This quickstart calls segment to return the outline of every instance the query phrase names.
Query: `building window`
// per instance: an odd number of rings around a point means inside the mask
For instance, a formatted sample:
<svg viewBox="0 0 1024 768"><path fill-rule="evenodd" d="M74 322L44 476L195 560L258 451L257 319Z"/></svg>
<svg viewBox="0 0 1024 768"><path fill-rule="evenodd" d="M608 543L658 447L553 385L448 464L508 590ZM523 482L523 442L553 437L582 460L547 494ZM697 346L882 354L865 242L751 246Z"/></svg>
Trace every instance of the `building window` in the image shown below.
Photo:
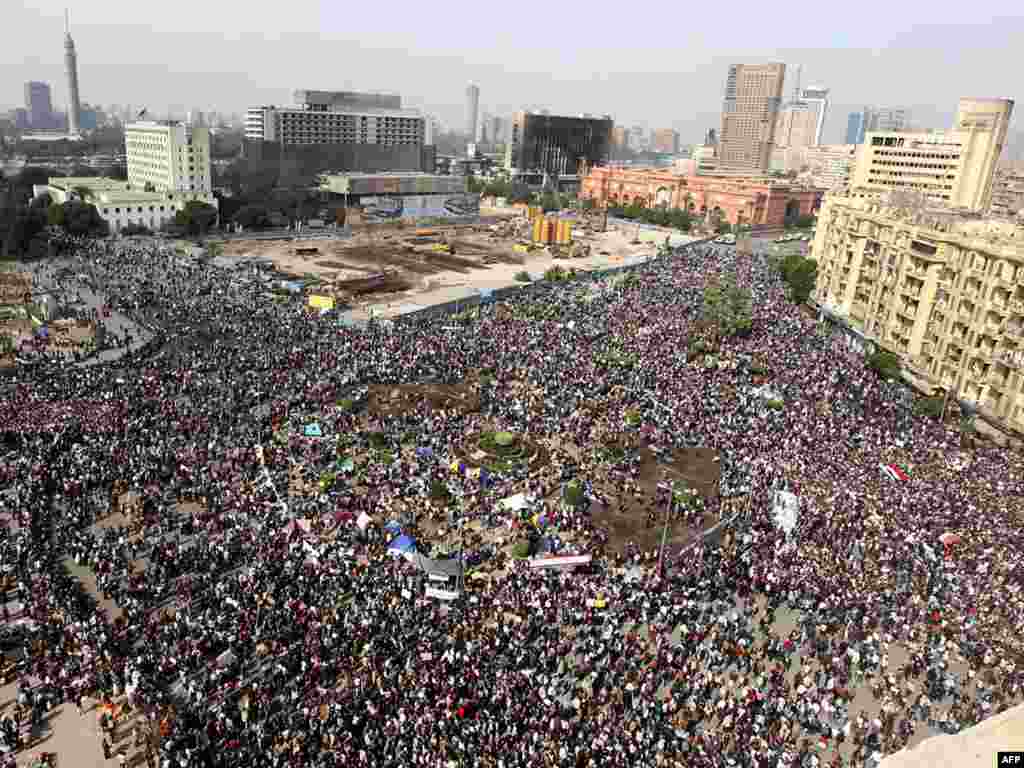
<svg viewBox="0 0 1024 768"><path fill-rule="evenodd" d="M115 214L119 214L120 212L120 208L115 208L114 210Z"/></svg>

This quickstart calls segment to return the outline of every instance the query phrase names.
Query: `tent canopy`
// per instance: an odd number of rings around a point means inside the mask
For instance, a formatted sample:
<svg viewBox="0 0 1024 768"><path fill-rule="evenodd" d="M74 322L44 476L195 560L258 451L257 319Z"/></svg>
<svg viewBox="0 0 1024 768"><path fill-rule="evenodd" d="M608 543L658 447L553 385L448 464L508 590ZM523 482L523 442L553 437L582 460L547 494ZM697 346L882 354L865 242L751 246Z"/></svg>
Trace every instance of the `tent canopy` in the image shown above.
<svg viewBox="0 0 1024 768"><path fill-rule="evenodd" d="M527 507L529 504L525 493L519 493L501 500L498 506L510 511L519 511Z"/></svg>
<svg viewBox="0 0 1024 768"><path fill-rule="evenodd" d="M408 535L400 535L388 546L388 551L394 553L410 553L416 551L416 545L414 540Z"/></svg>
<svg viewBox="0 0 1024 768"><path fill-rule="evenodd" d="M425 573L430 574L452 577L458 577L462 572L462 562L458 559L450 559L438 560L423 556L419 556L416 561Z"/></svg>
<svg viewBox="0 0 1024 768"><path fill-rule="evenodd" d="M799 501L796 495L786 491L777 491L774 496L772 516L777 526L788 535L795 529L799 515Z"/></svg>

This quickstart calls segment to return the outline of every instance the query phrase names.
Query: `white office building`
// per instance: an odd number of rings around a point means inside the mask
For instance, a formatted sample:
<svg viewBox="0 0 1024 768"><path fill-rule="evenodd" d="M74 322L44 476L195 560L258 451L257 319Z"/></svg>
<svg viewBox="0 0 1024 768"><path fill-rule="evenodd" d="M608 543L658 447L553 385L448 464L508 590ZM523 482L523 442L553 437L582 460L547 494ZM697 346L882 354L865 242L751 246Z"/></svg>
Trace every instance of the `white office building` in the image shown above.
<svg viewBox="0 0 1024 768"><path fill-rule="evenodd" d="M194 195L204 198L212 194L210 155L210 136L208 128L179 121L147 121L128 123L125 127L125 138L128 182L134 188Z"/></svg>

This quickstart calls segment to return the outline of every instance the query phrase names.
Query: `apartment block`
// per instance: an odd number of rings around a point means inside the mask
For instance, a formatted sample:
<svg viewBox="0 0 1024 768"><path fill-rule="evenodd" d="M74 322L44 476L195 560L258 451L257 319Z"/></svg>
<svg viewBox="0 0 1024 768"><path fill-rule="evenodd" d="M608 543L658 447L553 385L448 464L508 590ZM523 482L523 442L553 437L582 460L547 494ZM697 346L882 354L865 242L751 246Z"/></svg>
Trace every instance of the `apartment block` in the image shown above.
<svg viewBox="0 0 1024 768"><path fill-rule="evenodd" d="M869 132L859 150L851 185L852 191L859 196L875 195L897 189L918 191L934 201L975 211L987 210L991 201L993 179L1005 141L1014 102L1008 99L986 99L962 98L953 127L946 131L922 132Z"/></svg>
<svg viewBox="0 0 1024 768"><path fill-rule="evenodd" d="M988 416L1024 430L1024 229L1008 222L931 206L920 193L894 193L884 200L828 195L819 213L811 255L818 261L818 283L814 295L819 304L844 317L868 338L902 357L911 373L961 398L977 402Z"/></svg>
<svg viewBox="0 0 1024 768"><path fill-rule="evenodd" d="M157 191L195 194L200 197L212 194L209 129L179 121L144 121L129 123L125 126L125 140L128 182L136 189L144 189L148 186Z"/></svg>
<svg viewBox="0 0 1024 768"><path fill-rule="evenodd" d="M992 197L989 210L991 215L999 217L1011 217L1021 215L1024 211L1024 165L1002 167L997 170L993 182Z"/></svg>
<svg viewBox="0 0 1024 768"><path fill-rule="evenodd" d="M768 169L775 140L776 123L781 104L786 65L779 63L763 65L736 64L729 67L722 110L718 155L722 165L752 171L764 171Z"/></svg>

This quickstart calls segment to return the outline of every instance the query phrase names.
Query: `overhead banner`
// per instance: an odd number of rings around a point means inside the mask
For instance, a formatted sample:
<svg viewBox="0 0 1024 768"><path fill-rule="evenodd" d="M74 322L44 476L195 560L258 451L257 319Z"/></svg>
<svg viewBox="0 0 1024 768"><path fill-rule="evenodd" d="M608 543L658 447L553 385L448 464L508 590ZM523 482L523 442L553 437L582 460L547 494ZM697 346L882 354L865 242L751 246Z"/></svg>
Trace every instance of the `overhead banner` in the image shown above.
<svg viewBox="0 0 1024 768"><path fill-rule="evenodd" d="M575 570L577 567L586 565L590 563L593 558L589 555L579 555L575 556L560 556L529 559L528 564L530 568L539 569L566 570Z"/></svg>
<svg viewBox="0 0 1024 768"><path fill-rule="evenodd" d="M425 595L430 598L446 601L453 601L459 598L459 593L454 591L429 586L425 588Z"/></svg>
<svg viewBox="0 0 1024 768"><path fill-rule="evenodd" d="M426 194L424 195L399 195L364 197L360 201L363 208L363 214L367 221L382 221L403 218L453 218L480 215L479 196L466 194Z"/></svg>

